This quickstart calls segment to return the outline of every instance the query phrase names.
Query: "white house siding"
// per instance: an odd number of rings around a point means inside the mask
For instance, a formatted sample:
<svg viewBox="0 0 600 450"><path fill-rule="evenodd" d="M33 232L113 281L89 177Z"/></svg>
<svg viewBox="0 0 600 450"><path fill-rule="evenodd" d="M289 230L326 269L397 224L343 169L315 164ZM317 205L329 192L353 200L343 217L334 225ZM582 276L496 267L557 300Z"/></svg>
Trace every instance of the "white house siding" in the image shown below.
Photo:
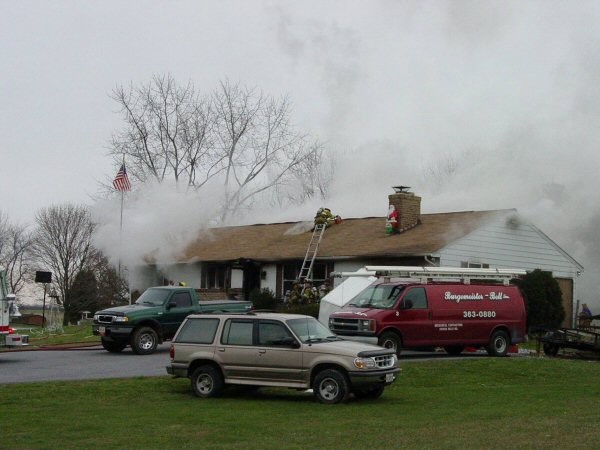
<svg viewBox="0 0 600 450"><path fill-rule="evenodd" d="M554 278L572 280L572 284L559 279L559 284L562 290L569 289L563 292L563 299L566 315L563 326L572 326L573 301L578 298L576 279L584 268L570 257L543 233L532 225L507 226L501 222L483 227L449 245L433 256L440 257L440 266L460 267L462 262L488 264L490 268L510 268L530 270L539 269L552 272Z"/></svg>
<svg viewBox="0 0 600 450"><path fill-rule="evenodd" d="M168 270L169 279L173 280L176 283L185 282L187 286L192 287L201 287L201 278L202 272L201 267L201 263L197 263L185 264L176 264L172 266L169 266L169 272Z"/></svg>
<svg viewBox="0 0 600 450"><path fill-rule="evenodd" d="M503 222L483 227L449 245L433 256L440 257L440 266L449 266L460 267L462 262L489 264L493 268L515 268L529 270L539 269L551 271L554 277L569 278L576 278L582 267L572 259L540 231L531 225L520 225L513 227L506 226Z"/></svg>
<svg viewBox="0 0 600 450"><path fill-rule="evenodd" d="M346 260L342 261L334 261L334 272L354 272L362 268L366 265L368 265L368 260ZM347 278L333 278L333 286L334 288L343 282Z"/></svg>

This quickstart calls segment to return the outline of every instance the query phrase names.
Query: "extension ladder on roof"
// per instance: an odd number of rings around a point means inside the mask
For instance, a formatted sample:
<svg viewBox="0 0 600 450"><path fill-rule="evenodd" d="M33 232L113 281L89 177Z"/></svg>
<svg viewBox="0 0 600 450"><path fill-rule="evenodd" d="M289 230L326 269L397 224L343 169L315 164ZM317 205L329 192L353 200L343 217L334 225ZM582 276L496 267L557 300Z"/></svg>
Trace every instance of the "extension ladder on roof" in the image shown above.
<svg viewBox="0 0 600 450"><path fill-rule="evenodd" d="M501 282L506 285L510 284L510 280L525 275L527 272L521 269L507 269L495 268L491 269L471 268L443 267L389 266L365 266L364 270L355 272L341 272L331 274L335 277L362 276L394 277L399 278L418 279L422 283L426 283L430 280L459 280L465 284L470 284L471 279Z"/></svg>
<svg viewBox="0 0 600 450"><path fill-rule="evenodd" d="M315 258L316 258L319 245L323 237L324 232L326 228L326 224L316 224L314 228L308 248L304 258L302 266L297 280L302 284L302 292L304 292L304 284L306 280L310 281Z"/></svg>

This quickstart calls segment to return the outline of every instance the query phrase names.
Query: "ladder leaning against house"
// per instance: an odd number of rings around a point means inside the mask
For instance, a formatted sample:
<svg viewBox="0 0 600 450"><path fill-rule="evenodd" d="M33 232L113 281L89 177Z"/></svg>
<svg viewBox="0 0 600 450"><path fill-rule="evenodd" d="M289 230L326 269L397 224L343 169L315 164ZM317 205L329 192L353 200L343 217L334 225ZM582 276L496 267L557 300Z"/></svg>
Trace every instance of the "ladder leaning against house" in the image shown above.
<svg viewBox="0 0 600 450"><path fill-rule="evenodd" d="M311 277L314 263L317 254L318 248L326 228L326 224L315 224L309 245L306 252L300 272L298 278L298 282L301 283L302 288L301 292L303 295L305 288L305 281L311 281Z"/></svg>

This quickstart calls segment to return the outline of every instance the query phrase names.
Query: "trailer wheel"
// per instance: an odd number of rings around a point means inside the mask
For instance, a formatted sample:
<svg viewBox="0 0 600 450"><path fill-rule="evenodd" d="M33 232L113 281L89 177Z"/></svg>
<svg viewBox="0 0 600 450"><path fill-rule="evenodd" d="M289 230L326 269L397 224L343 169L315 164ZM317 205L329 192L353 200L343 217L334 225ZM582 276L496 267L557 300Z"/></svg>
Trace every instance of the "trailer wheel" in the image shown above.
<svg viewBox="0 0 600 450"><path fill-rule="evenodd" d="M490 339L489 344L487 347L487 351L490 356L494 356L499 357L506 356L510 343L509 337L506 332L500 330L496 330L492 335Z"/></svg>
<svg viewBox="0 0 600 450"><path fill-rule="evenodd" d="M392 331L387 331L382 333L378 341L378 345L382 347L394 350L397 356L400 356L402 345L402 340L400 336L396 333Z"/></svg>
<svg viewBox="0 0 600 450"><path fill-rule="evenodd" d="M149 327L141 327L134 332L132 336L131 343L132 350L139 355L143 355L150 354L154 353L157 347L158 343L158 336L156 332L153 328Z"/></svg>
<svg viewBox="0 0 600 450"><path fill-rule="evenodd" d="M550 356L556 356L560 348L558 345L549 343L544 343L543 348L545 355Z"/></svg>

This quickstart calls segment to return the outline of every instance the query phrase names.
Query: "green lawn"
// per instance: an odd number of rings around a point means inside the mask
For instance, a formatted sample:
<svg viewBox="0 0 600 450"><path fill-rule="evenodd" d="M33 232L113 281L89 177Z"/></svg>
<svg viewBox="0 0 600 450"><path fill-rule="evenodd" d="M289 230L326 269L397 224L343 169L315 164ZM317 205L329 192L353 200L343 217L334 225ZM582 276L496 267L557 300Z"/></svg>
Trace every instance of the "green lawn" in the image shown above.
<svg viewBox="0 0 600 450"><path fill-rule="evenodd" d="M55 345L74 344L100 344L100 338L92 334L91 322L90 324L66 326L58 330L53 330L34 326L22 325L12 325L17 329L17 333L29 335L29 347L38 347Z"/></svg>
<svg viewBox="0 0 600 450"><path fill-rule="evenodd" d="M1 448L304 448L350 449L433 448L457 449L470 448L598 448L600 444L600 363L593 361L519 357L404 362L401 378L376 401L350 401L344 404L331 406L319 404L311 394L283 389L266 389L251 393L231 389L221 398L202 400L192 396L188 380L164 377L75 382L64 382L0 385L0 396L4 411L0 444Z"/></svg>

